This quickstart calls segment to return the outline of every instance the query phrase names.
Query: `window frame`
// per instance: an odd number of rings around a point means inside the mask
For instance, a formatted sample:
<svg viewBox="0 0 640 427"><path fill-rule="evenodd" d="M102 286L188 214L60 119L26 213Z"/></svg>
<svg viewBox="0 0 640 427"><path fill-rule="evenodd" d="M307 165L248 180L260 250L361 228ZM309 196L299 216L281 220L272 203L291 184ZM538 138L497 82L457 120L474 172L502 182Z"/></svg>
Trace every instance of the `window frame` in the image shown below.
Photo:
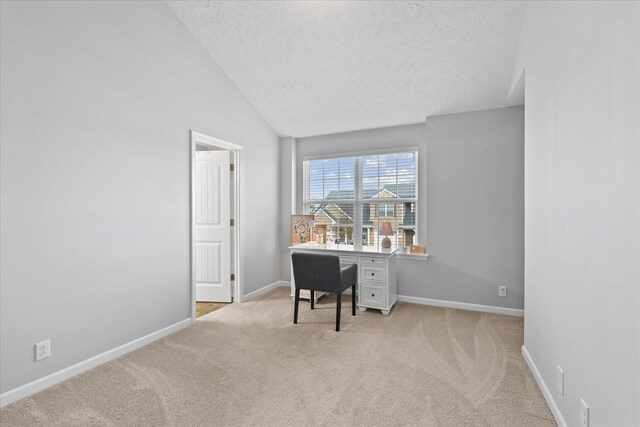
<svg viewBox="0 0 640 427"><path fill-rule="evenodd" d="M329 203L353 205L353 239L354 243L363 241L363 217L362 213L364 204L396 203L414 203L415 209L414 244L419 241L419 196L420 192L419 185L419 148L415 146L377 150L359 151L310 156L302 157L302 206L304 214L310 214L310 206L316 204L325 204ZM415 155L415 198L376 198L362 199L363 172L363 157L368 156L390 154L400 154L403 153L411 153ZM308 162L314 160L332 160L349 157L355 157L354 168L354 199L309 199L310 190ZM400 224L396 224L396 231L400 230ZM380 246L380 238L377 245ZM398 241L396 237L394 244Z"/></svg>

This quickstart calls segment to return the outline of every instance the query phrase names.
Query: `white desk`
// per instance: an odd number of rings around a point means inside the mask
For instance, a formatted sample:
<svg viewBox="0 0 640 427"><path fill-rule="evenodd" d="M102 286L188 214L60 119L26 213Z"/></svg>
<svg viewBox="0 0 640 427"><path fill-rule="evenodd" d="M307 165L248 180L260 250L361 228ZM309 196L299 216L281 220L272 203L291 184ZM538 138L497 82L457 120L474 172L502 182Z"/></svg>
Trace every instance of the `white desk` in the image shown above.
<svg viewBox="0 0 640 427"><path fill-rule="evenodd" d="M358 264L357 302L360 310L365 311L369 308L381 310L383 315L388 315L397 298L396 269L396 249L380 249L368 246L362 246L327 244L306 243L289 247L291 252L316 253L339 256L341 265ZM293 299L295 292L293 268L291 274L291 294ZM310 291L301 290L301 298L310 299ZM316 292L315 297L319 298L324 293Z"/></svg>

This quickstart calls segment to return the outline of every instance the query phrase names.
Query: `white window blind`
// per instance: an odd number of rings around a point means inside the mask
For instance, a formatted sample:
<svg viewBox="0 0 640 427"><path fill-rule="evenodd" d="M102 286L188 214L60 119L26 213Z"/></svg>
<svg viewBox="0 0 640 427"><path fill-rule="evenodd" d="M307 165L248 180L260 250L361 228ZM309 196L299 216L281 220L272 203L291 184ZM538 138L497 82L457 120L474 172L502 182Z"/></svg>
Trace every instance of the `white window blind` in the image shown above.
<svg viewBox="0 0 640 427"><path fill-rule="evenodd" d="M351 244L361 242L362 245L379 246L383 236L379 236L380 225L385 222L390 222L395 233L391 237L393 247L409 246L417 241L417 151L407 151L403 152L305 160L303 166L303 202L305 213L313 214L317 225L327 225L327 241Z"/></svg>

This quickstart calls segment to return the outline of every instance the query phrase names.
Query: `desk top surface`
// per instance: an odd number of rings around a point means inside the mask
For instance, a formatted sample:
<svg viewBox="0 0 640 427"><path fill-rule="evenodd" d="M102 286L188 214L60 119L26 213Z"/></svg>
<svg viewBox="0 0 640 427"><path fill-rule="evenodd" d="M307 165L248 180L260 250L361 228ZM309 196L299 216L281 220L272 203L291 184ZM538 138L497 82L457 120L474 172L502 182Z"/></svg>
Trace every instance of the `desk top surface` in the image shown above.
<svg viewBox="0 0 640 427"><path fill-rule="evenodd" d="M290 246L289 250L310 250L327 251L342 252L358 254L380 255L389 256L393 254L398 250L394 248L384 249L373 246L358 246L342 244L330 244L304 243L298 245Z"/></svg>

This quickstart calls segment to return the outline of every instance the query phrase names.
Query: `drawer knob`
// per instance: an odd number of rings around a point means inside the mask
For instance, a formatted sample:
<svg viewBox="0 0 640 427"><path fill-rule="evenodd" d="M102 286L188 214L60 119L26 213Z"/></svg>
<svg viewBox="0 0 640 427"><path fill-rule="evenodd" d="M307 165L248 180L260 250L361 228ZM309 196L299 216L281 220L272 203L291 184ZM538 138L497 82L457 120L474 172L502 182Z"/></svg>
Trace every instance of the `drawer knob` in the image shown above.
<svg viewBox="0 0 640 427"><path fill-rule="evenodd" d="M374 276L375 273L371 273L371 276Z"/></svg>
<svg viewBox="0 0 640 427"><path fill-rule="evenodd" d="M371 294L372 297L375 297L375 294Z"/></svg>

